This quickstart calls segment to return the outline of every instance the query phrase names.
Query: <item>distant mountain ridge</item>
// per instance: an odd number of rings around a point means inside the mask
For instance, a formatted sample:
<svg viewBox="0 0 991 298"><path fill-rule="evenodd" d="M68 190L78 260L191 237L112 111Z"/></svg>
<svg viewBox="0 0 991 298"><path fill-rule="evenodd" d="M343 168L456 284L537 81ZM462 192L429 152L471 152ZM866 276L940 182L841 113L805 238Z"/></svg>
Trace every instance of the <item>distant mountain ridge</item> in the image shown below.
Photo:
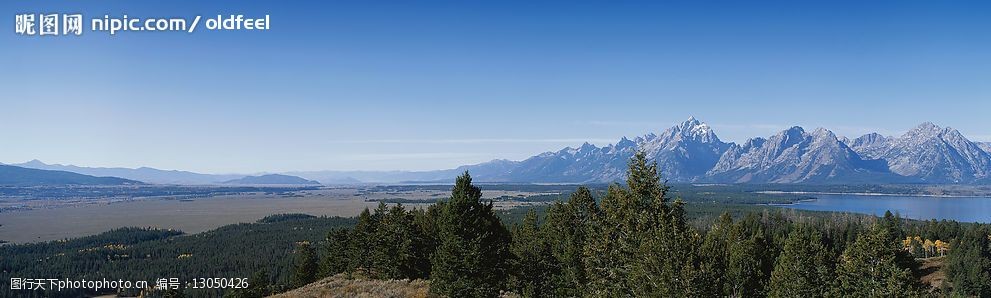
<svg viewBox="0 0 991 298"><path fill-rule="evenodd" d="M970 141L958 131L948 127L942 128L932 123L926 122L909 131L900 137L868 137L875 138L871 143L853 147L862 155L887 161L889 168L893 173L903 176L913 178L913 182L938 183L961 183L982 182L991 180L991 154L979 144Z"/></svg>
<svg viewBox="0 0 991 298"><path fill-rule="evenodd" d="M343 180L346 184L365 183L411 183L422 182L427 183L450 182L451 177L455 177L465 171L470 171L473 176L478 175L493 177L500 175L514 168L520 162L501 159L497 159L488 162L472 165L461 166L453 169L422 171L301 171L285 172L284 174L297 176L318 181L327 185L340 184Z"/></svg>
<svg viewBox="0 0 991 298"><path fill-rule="evenodd" d="M741 144L721 141L711 127L695 118L691 118L658 134L651 133L631 139L624 137L614 144L601 147L586 143L576 148L568 147L555 151L545 152L520 161L499 159L488 162L435 171L304 171L283 173L306 181L326 184L399 183L446 183L462 172L470 171L477 182L498 183L605 183L625 180L627 160L638 151L643 150L650 159L657 161L662 176L672 182L725 183L961 183L982 184L991 183L991 143L972 142L956 130L925 122L898 137L871 133L852 139L837 136L826 128L818 128L810 132L801 127L795 126L768 137L755 137ZM44 164L38 161L32 161L19 166L106 176L114 176L152 183L175 184L224 184L247 176L243 175L214 175L152 169L92 168ZM295 184L308 182L285 180Z"/></svg>
<svg viewBox="0 0 991 298"><path fill-rule="evenodd" d="M991 144L970 142L955 129L939 127L927 122L899 137L887 137L873 132L854 139L838 137L826 128L818 128L809 132L797 125L767 138L755 137L742 144L722 142L708 125L693 117L659 134L648 134L634 139L622 138L617 143L601 147L586 143L577 148L569 147L556 151L542 153L518 162L504 161L465 166L452 170L404 173L424 181L440 173L441 180L465 169L471 170L476 179L485 182L579 183L623 181L627 161L638 150L644 150L650 158L656 161L664 178L674 182L739 183L991 183Z"/></svg>
<svg viewBox="0 0 991 298"><path fill-rule="evenodd" d="M7 186L34 186L57 185L136 185L143 184L142 182L114 177L98 177L63 171L46 170L27 168L9 165L0 165L0 185Z"/></svg>
<svg viewBox="0 0 991 298"><path fill-rule="evenodd" d="M806 132L803 128L796 126L768 138L755 138L740 146L734 144L720 159L716 166L707 172L706 181L745 183L749 182L772 183L815 183L868 181L872 182L898 180L887 171L882 162L865 160L834 135L831 131L819 127L811 133Z"/></svg>
<svg viewBox="0 0 991 298"><path fill-rule="evenodd" d="M991 143L973 143L951 128L941 128L927 122L900 137L888 137L874 132L852 139L837 136L826 128L818 128L810 132L798 126L787 129L767 138L755 137L741 144L722 142L710 126L692 117L686 121L657 134L650 133L633 139L623 137L616 143L601 147L586 143L576 148L569 147L536 155L520 161L498 160L446 170L377 172L363 171L340 172L336 171L294 172L290 174L317 180L349 178L369 182L393 183L406 182L443 182L468 169L478 182L559 183L585 183L616 182L624 179L627 160L638 150L644 150L650 158L658 162L658 167L664 178L674 182L729 183L991 183Z"/></svg>
<svg viewBox="0 0 991 298"><path fill-rule="evenodd" d="M484 171L476 174L480 181L503 182L537 182L560 183L589 182L609 182L622 180L626 173L627 161L639 150L645 150L649 158L658 162L659 170L669 177L679 177L685 180L694 180L703 176L718 160L720 156L730 145L719 140L710 127L694 118L690 119L680 125L667 129L658 135L650 134L630 140L624 137L619 142L601 148L588 143L576 148L567 147L556 152L547 152L518 162L507 171L497 172L496 176L486 176Z"/></svg>
<svg viewBox="0 0 991 298"><path fill-rule="evenodd" d="M175 184L196 185L215 184L230 180L244 177L246 175L221 175L203 174L185 171L171 170L162 170L148 167L134 168L81 167L73 165L47 164L37 160L32 160L24 163L11 165L27 168L64 171L95 176L107 176L116 177L156 184Z"/></svg>
<svg viewBox="0 0 991 298"><path fill-rule="evenodd" d="M265 175L244 177L223 182L225 184L254 185L320 185L320 182L309 180L295 176L276 174L267 174Z"/></svg>

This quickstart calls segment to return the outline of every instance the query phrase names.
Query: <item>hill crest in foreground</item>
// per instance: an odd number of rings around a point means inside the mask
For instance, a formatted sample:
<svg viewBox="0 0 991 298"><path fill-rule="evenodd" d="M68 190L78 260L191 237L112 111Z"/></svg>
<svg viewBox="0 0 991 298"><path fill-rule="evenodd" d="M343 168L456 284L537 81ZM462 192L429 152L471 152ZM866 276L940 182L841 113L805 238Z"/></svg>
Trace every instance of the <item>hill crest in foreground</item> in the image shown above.
<svg viewBox="0 0 991 298"><path fill-rule="evenodd" d="M333 298L342 297L438 297L429 293L429 281L421 280L379 280L359 278L349 278L343 274L338 274L287 292L271 296L277 298L329 297Z"/></svg>

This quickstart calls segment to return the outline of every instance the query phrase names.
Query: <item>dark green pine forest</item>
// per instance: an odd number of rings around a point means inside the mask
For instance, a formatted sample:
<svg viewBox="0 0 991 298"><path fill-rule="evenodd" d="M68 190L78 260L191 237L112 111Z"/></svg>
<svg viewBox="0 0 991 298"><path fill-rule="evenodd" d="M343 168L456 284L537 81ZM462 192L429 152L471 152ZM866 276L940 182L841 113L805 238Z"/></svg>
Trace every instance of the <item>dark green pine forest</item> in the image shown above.
<svg viewBox="0 0 991 298"><path fill-rule="evenodd" d="M407 209L401 204L380 204L354 218L327 218L296 214L270 216L256 223L232 225L189 236L177 231L129 228L71 240L0 246L0 281L16 277L45 277L150 280L162 277L249 277L249 288L169 291L110 290L99 292L77 291L0 291L0 297L73 297L111 293L152 297L261 297L305 286L326 277L387 280L428 279L431 294L452 297L720 297L991 297L991 224L904 220L891 212L882 217L849 214L783 212L775 208L696 218L657 173L657 165L640 153L629 161L626 185L615 184L599 192L581 186L565 198L539 208L496 211L467 173L457 177L450 196L424 208ZM941 282L932 283L931 276L941 276Z"/></svg>
<svg viewBox="0 0 991 298"><path fill-rule="evenodd" d="M0 279L4 287L0 289L0 297L78 297L102 294L119 294L123 296L174 297L176 293L168 293L133 290L106 290L99 292L75 290L51 291L11 291L7 282L12 278L55 278L77 280L148 280L152 287L157 278L179 278L186 280L198 277L249 278L253 293L281 292L288 289L294 268L293 257L301 243L321 241L329 229L354 225L354 218L332 218L297 215L270 215L256 223L230 225L206 232L186 235L178 231L143 228L122 228L97 235L68 240L29 244L0 246ZM244 293L221 289L192 289L184 291L189 296L206 298Z"/></svg>
<svg viewBox="0 0 991 298"><path fill-rule="evenodd" d="M630 159L626 185L612 185L599 200L585 187L578 188L566 201L555 202L541 214L530 209L522 220L507 227L496 217L492 203L482 201L480 188L473 186L468 172L457 178L450 197L424 209L407 210L401 205L380 205L374 210L362 212L353 228L337 228L328 232L321 261L312 260L311 253L299 254L295 275L304 282L338 274L379 279L429 279L431 293L453 297L496 297L510 292L525 297L906 297L926 296L991 297L991 226L943 221L908 221L890 213L880 218L865 216L831 217L790 217L778 212L749 213L735 219L726 213L701 228L688 223L682 200L669 198L669 188L658 175L656 163L650 163L642 153ZM941 257L946 267L946 282L936 289L919 281L926 273L921 262ZM944 246L931 245L933 238Z"/></svg>

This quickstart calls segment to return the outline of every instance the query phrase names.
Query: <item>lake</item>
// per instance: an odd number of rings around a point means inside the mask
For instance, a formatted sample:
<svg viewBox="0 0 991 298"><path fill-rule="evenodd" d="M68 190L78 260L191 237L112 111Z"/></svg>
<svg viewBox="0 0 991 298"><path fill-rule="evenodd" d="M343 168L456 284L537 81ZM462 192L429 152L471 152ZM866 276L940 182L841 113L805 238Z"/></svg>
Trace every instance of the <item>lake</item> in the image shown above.
<svg viewBox="0 0 991 298"><path fill-rule="evenodd" d="M940 219L954 220L962 222L972 222L991 223L991 197L946 197L867 195L845 194L810 194L818 199L803 201L787 205L779 205L784 207L805 210L850 212L876 215L881 216L888 210L900 213L902 217L921 220Z"/></svg>

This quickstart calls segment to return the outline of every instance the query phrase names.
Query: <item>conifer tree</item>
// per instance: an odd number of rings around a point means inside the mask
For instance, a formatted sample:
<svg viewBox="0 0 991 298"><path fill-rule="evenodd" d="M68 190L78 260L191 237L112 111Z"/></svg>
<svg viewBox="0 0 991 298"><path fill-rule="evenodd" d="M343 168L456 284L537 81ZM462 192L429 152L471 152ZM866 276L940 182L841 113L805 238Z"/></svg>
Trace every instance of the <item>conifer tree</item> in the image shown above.
<svg viewBox="0 0 991 298"><path fill-rule="evenodd" d="M717 297L722 296L723 288L726 282L727 258L727 244L718 232L709 232L704 239L698 239L701 236L681 237L676 244L684 247L679 257L688 262L676 262L669 260L672 264L681 265L674 273L680 275L672 281L666 281L672 284L670 293L687 297Z"/></svg>
<svg viewBox="0 0 991 298"><path fill-rule="evenodd" d="M376 210L375 214L380 214L380 224L375 234L374 261L375 274L378 278L387 279L398 279L414 277L414 228L411 217L402 206L398 204L389 209L382 202Z"/></svg>
<svg viewBox="0 0 991 298"><path fill-rule="evenodd" d="M581 293L587 281L583 257L583 251L588 241L588 235L598 221L601 213L589 189L583 186L570 195L566 203L556 202L548 208L546 219L542 229L553 255L560 267L560 273L554 276L553 284L556 290L555 296L572 297L577 296Z"/></svg>
<svg viewBox="0 0 991 298"><path fill-rule="evenodd" d="M728 256L726 277L729 290L727 294L732 297L757 297L766 296L765 289L769 277L770 271L765 269L771 267L769 258L765 257L767 250L767 244L762 233L759 233L743 239L738 239L728 244Z"/></svg>
<svg viewBox="0 0 991 298"><path fill-rule="evenodd" d="M913 276L911 267L906 267L899 259L899 254L903 252L898 247L898 243L890 241L891 237L887 229L881 225L874 225L867 231L862 232L857 238L857 240L844 251L837 269L838 284L836 290L836 294L841 296L872 297L899 297L912 296L918 294L918 280Z"/></svg>
<svg viewBox="0 0 991 298"><path fill-rule="evenodd" d="M735 224L730 214L724 212L716 221L707 235L704 243L697 252L703 259L694 263L702 264L698 269L705 269L711 276L700 278L700 282L723 287L715 290L718 296L741 297L752 297L765 296L764 290L772 268L772 257L768 251L768 244L759 223L754 216L749 216ZM695 288L706 287L700 285Z"/></svg>
<svg viewBox="0 0 991 298"><path fill-rule="evenodd" d="M953 287L953 293L960 296L983 297L991 297L991 228L975 226L966 231L953 246L949 253L946 266L947 276Z"/></svg>
<svg viewBox="0 0 991 298"><path fill-rule="evenodd" d="M348 270L348 251L351 246L351 241L350 230L345 228L336 228L328 232L324 258L321 263L320 274L321 277L326 277L345 272Z"/></svg>
<svg viewBox="0 0 991 298"><path fill-rule="evenodd" d="M586 295L596 297L634 296L630 289L628 276L632 270L632 264L628 261L635 252L630 246L630 233L635 231L628 221L626 214L631 213L626 191L621 187L615 184L609 186L606 194L602 200L602 214L598 224L591 226L589 233L589 239L583 252L583 262L588 280L586 287Z"/></svg>
<svg viewBox="0 0 991 298"><path fill-rule="evenodd" d="M380 201L372 213L371 218L374 228L370 231L369 237L365 245L369 260L369 265L365 268L367 276L373 278L386 279L391 278L395 272L396 264L393 259L394 255L393 248L391 227L386 223L389 209L384 202Z"/></svg>
<svg viewBox="0 0 991 298"><path fill-rule="evenodd" d="M681 198L677 198L672 204L668 212L668 222L672 228L674 233L679 234L686 235L686 236L693 232L689 228L687 224L686 213L684 209L685 202ZM666 184L664 187L667 188Z"/></svg>
<svg viewBox="0 0 991 298"><path fill-rule="evenodd" d="M822 241L822 234L810 226L801 226L791 232L785 243L784 249L777 259L770 281L768 295L772 297L823 297L828 295L833 283L833 261L829 250Z"/></svg>
<svg viewBox="0 0 991 298"><path fill-rule="evenodd" d="M685 292L682 271L687 266L686 261L691 259L691 245L684 245L699 237L689 231L684 222L684 213L679 200L672 208L667 205L668 186L663 183L659 175L656 162L648 162L644 152L638 152L628 161L627 188L612 185L603 200L601 223L593 230L590 243L586 246L586 270L590 279L588 291L592 296L673 296Z"/></svg>
<svg viewBox="0 0 991 298"><path fill-rule="evenodd" d="M512 242L510 250L513 254L512 264L513 274L510 279L510 286L513 291L525 297L547 297L554 293L551 281L553 276L557 275L560 267L556 260L553 256L549 245L541 233L537 214L534 209L530 209L520 224L514 226L512 236Z"/></svg>
<svg viewBox="0 0 991 298"><path fill-rule="evenodd" d="M438 229L437 223L440 212L443 208L445 202L438 202L428 207L424 210L419 208L411 211L413 218L413 224L415 228L414 240L413 262L414 272L412 277L426 279L430 278L431 268L431 259L439 242Z"/></svg>
<svg viewBox="0 0 991 298"><path fill-rule="evenodd" d="M309 242L303 242L298 244L295 261L295 270L292 275L291 286L295 288L301 287L315 281L318 273L318 266L315 253Z"/></svg>
<svg viewBox="0 0 991 298"><path fill-rule="evenodd" d="M269 296L272 292L269 276L266 269L260 269L251 276L248 281L248 286L245 288L234 289L224 294L224 297L229 298L260 298Z"/></svg>
<svg viewBox="0 0 991 298"><path fill-rule="evenodd" d="M348 250L348 272L366 272L372 268L374 264L372 255L369 252L369 247L372 247L376 242L375 236L377 232L378 224L376 219L367 208L358 215L358 220L351 233L351 237Z"/></svg>
<svg viewBox="0 0 991 298"><path fill-rule="evenodd" d="M675 200L669 207L668 187L662 180L655 161L648 163L644 152L640 152L631 159L628 172L630 178L627 182L634 206L628 215L635 224L635 228L629 239L636 245L636 253L630 256L633 267L629 278L637 296L673 296L698 294L705 295L722 285L704 284L693 284L687 280L706 280L713 277L712 273L721 271L724 267L720 261L709 259L710 255L696 253L700 246L709 245L714 251L725 247L719 241L706 243L704 237L689 229L685 219L684 202L680 199ZM706 253L719 254L719 250Z"/></svg>
<svg viewBox="0 0 991 298"><path fill-rule="evenodd" d="M450 199L445 202L438 218L438 226L439 244L432 258L431 291L437 294L453 297L496 297L504 287L508 272L508 261L511 256L508 247L510 235L494 212L492 203L481 203L481 190L472 184L470 175L466 172L457 178Z"/></svg>
<svg viewBox="0 0 991 298"><path fill-rule="evenodd" d="M259 269L261 270L256 271L249 280L245 298L257 298L266 297L272 293L271 288L271 283L268 271L264 269Z"/></svg>
<svg viewBox="0 0 991 298"><path fill-rule="evenodd" d="M885 212L885 213L881 220L881 223L884 229L886 229L889 237L892 238L888 240L895 241L904 238L904 233L902 227L902 222L900 214L894 214L889 210Z"/></svg>

